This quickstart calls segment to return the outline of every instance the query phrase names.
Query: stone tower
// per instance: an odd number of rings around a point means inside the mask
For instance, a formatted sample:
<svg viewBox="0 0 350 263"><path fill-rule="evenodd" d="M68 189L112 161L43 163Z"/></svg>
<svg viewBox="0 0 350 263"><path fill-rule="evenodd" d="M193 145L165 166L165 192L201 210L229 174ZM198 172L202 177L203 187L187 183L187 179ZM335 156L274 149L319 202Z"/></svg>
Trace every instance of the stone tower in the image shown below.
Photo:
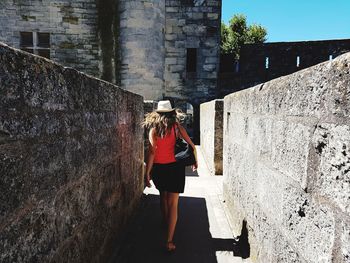
<svg viewBox="0 0 350 263"><path fill-rule="evenodd" d="M120 54L120 67L121 87L133 92L143 95L145 99L151 99L155 100L160 99L164 96L164 70L165 48L164 38L165 34L165 0L147 0L143 1L137 0L119 0L120 34L119 42Z"/></svg>

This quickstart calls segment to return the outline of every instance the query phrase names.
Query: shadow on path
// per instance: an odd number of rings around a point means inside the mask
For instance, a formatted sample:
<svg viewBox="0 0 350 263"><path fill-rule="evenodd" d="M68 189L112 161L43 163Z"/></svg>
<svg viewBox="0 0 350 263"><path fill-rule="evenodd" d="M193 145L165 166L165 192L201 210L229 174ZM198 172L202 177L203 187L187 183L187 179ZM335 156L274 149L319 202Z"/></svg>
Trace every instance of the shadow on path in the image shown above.
<svg viewBox="0 0 350 263"><path fill-rule="evenodd" d="M179 217L176 231L174 241L177 247L176 251L170 254L165 251L164 247L166 238L165 231L160 224L161 220L159 208L159 195L143 195L139 211L136 216L129 226L127 235L121 248L110 262L117 263L123 262L130 263L137 263L141 262L150 263L166 263L170 262L185 263L217 263L216 252L221 251L244 258L249 257L249 250L243 249L246 253L242 253L241 241L237 242L233 239L222 239L212 238L209 229L209 223L206 202L204 198L186 197L180 196L179 205Z"/></svg>

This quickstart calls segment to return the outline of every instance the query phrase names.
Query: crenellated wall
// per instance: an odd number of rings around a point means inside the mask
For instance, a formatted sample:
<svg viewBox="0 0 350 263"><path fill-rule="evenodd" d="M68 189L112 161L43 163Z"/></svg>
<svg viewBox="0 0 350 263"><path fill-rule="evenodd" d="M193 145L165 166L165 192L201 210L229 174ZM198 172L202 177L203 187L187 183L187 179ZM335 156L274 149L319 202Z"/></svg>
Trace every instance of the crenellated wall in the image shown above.
<svg viewBox="0 0 350 263"><path fill-rule="evenodd" d="M48 60L19 51L0 43L0 212L0 262L106 262L112 250L116 251L126 223L136 207L143 190L143 130L139 124L143 118L143 97L123 90L109 83L90 77L70 68L65 68Z"/></svg>
<svg viewBox="0 0 350 263"><path fill-rule="evenodd" d="M331 61L323 63L287 76L279 78L243 91L230 94L224 98L224 196L237 237L244 221L247 223L252 262L303 262L314 263L327 262L348 263L350 259L350 52Z"/></svg>
<svg viewBox="0 0 350 263"><path fill-rule="evenodd" d="M338 40L305 41L297 42L281 42L257 44L247 44L242 47L239 62L235 61L232 54L221 55L220 73L218 80L218 94L222 97L233 92L248 88L275 78L291 74L302 69L310 67L319 63L334 59L340 55L350 51L350 39L342 39Z"/></svg>

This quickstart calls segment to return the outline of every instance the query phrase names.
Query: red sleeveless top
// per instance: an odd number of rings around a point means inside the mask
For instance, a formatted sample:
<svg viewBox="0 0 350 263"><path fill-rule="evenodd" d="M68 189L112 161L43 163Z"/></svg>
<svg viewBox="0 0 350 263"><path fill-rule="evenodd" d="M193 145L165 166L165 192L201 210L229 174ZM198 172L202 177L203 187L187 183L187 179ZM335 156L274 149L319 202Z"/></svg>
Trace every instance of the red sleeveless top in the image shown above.
<svg viewBox="0 0 350 263"><path fill-rule="evenodd" d="M156 146L154 159L154 163L156 163L163 164L176 162L174 150L176 141L175 135L175 131L174 126L170 129L170 133L166 134L163 138L157 136Z"/></svg>

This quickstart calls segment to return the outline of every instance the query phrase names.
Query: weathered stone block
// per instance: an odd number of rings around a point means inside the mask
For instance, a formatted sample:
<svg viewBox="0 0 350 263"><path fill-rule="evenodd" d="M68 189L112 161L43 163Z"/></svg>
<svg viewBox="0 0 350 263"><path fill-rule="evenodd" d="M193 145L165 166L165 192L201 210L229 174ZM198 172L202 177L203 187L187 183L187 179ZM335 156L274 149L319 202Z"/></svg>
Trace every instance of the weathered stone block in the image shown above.
<svg viewBox="0 0 350 263"><path fill-rule="evenodd" d="M216 57L208 57L205 59L205 63L212 64L216 64L218 62L218 58Z"/></svg>
<svg viewBox="0 0 350 263"><path fill-rule="evenodd" d="M169 57L165 59L165 65L172 65L177 64L177 58Z"/></svg>
<svg viewBox="0 0 350 263"><path fill-rule="evenodd" d="M292 123L284 121L273 121L271 129L272 133L271 134L271 165L277 170L292 178L300 184L302 188L307 189L307 175L308 161L309 145L305 143L310 141L313 132L312 127L303 125L303 123Z"/></svg>
<svg viewBox="0 0 350 263"><path fill-rule="evenodd" d="M312 179L319 194L333 200L343 212L350 214L350 129L349 125L319 123L314 133L313 142L314 164L318 175Z"/></svg>
<svg viewBox="0 0 350 263"><path fill-rule="evenodd" d="M167 34L166 34L165 38L167 41L171 41L177 39L178 37L178 35L176 34L172 34L172 32L170 31L166 31L169 33Z"/></svg>
<svg viewBox="0 0 350 263"><path fill-rule="evenodd" d="M185 68L185 66L183 65L170 65L169 68L170 72L175 72L173 73L178 72L182 72Z"/></svg>
<svg viewBox="0 0 350 263"><path fill-rule="evenodd" d="M166 12L171 13L178 13L179 12L179 8L177 7L166 7Z"/></svg>
<svg viewBox="0 0 350 263"><path fill-rule="evenodd" d="M210 72L215 70L216 68L216 64L205 64L204 66L203 64L203 69L206 71Z"/></svg>
<svg viewBox="0 0 350 263"><path fill-rule="evenodd" d="M220 14L214 13L208 13L207 16L208 19L213 19L214 20L218 19L219 15Z"/></svg>
<svg viewBox="0 0 350 263"><path fill-rule="evenodd" d="M203 13L199 12L201 13L193 13L191 18L195 20L198 20L203 19L204 16Z"/></svg>

